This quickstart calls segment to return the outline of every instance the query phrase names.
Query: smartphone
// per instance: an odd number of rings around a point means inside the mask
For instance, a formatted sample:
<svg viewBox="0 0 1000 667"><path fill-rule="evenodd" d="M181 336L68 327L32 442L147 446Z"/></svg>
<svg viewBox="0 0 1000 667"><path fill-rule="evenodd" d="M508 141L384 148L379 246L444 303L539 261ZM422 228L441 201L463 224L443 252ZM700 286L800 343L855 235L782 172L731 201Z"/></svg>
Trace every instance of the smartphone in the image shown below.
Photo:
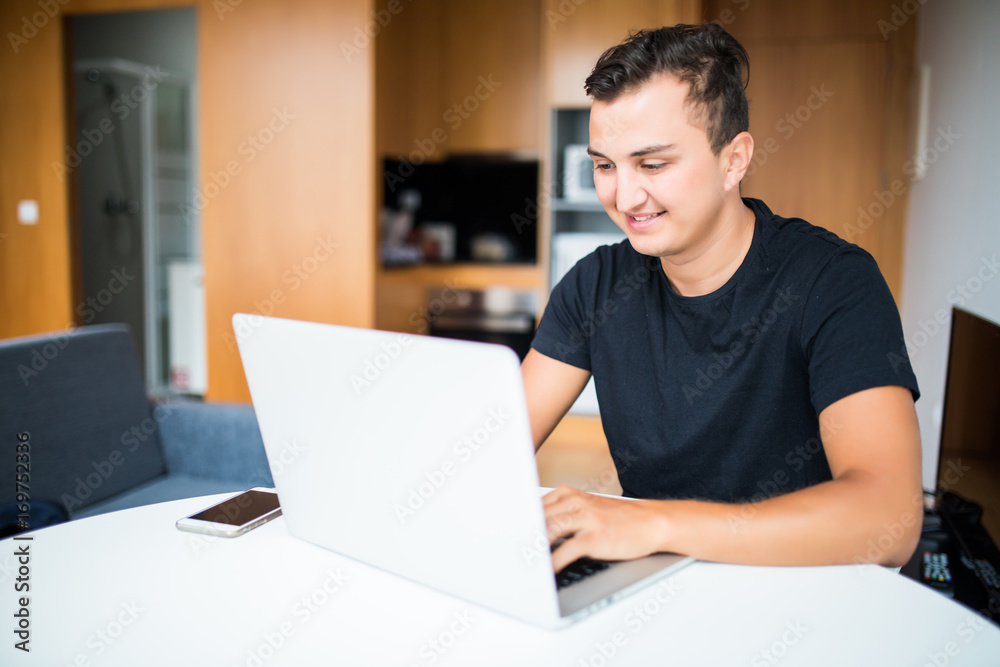
<svg viewBox="0 0 1000 667"><path fill-rule="evenodd" d="M229 499L176 522L176 527L181 530L225 537L236 537L281 515L281 510L275 490L262 487L255 487Z"/></svg>

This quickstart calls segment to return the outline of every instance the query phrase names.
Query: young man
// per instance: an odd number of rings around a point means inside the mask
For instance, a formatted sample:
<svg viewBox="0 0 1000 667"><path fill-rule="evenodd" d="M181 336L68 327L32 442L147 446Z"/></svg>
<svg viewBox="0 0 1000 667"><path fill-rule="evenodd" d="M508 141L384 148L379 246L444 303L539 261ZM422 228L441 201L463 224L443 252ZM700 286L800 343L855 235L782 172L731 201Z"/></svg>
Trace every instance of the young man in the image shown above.
<svg viewBox="0 0 1000 667"><path fill-rule="evenodd" d="M603 498L562 486L544 498L550 539L568 538L552 552L556 571L582 556L611 560L630 559L666 550L706 560L765 565L813 565L873 561L896 567L910 558L919 536L922 508L919 434L914 405L919 390L905 354L898 310L872 256L805 220L780 218L758 200L740 198L740 183L754 154L742 74L750 67L743 46L716 24L643 31L605 52L585 84L592 103L589 146L599 198L611 219L625 232L628 241L600 248L579 262L554 289L522 371L536 448L545 440L593 375L612 456L631 462L618 471L625 495L646 500Z"/></svg>

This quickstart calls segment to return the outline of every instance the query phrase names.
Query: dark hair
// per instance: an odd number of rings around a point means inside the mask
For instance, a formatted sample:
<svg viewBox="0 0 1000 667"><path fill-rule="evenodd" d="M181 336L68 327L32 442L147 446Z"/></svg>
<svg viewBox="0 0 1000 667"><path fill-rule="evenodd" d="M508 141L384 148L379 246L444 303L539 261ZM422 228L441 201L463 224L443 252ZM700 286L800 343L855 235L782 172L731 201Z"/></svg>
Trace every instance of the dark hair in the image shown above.
<svg viewBox="0 0 1000 667"><path fill-rule="evenodd" d="M738 134L749 129L749 116L743 71L749 81L749 60L745 48L718 24L708 23L703 25L678 25L632 33L626 40L602 53L585 84L585 92L597 101L611 102L624 94L632 92L656 75L670 73L689 85L687 101L697 121L704 120L711 148L716 155Z"/></svg>

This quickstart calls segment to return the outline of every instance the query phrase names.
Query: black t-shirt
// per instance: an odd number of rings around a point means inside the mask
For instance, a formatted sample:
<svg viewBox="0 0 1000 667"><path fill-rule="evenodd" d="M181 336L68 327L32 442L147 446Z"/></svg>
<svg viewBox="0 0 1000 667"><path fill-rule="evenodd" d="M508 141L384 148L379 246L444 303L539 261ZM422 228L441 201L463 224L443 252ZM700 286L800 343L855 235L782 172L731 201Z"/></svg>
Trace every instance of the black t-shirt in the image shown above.
<svg viewBox="0 0 1000 667"><path fill-rule="evenodd" d="M600 248L580 261L554 289L531 346L541 353L593 373L602 421L626 496L646 498L694 498L727 502L746 502L774 496L832 479L822 447L818 415L829 405L855 392L878 386L901 385L919 397L916 379L906 356L900 319L892 296L873 258L864 250L802 220L777 217L759 200L744 198L757 216L752 244L741 266L723 287L707 295L683 298L671 289L658 259L638 254L627 241Z"/></svg>

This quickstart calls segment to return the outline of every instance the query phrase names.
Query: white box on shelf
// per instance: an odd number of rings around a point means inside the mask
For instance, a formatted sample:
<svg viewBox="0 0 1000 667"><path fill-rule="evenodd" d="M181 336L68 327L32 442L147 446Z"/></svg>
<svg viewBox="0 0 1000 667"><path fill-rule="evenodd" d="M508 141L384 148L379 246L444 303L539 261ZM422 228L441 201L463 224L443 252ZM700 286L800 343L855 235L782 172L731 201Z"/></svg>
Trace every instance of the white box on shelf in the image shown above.
<svg viewBox="0 0 1000 667"><path fill-rule="evenodd" d="M567 144L564 149L563 195L566 200L573 202L597 202L598 198L594 182L593 165L593 160L587 152L587 144Z"/></svg>

